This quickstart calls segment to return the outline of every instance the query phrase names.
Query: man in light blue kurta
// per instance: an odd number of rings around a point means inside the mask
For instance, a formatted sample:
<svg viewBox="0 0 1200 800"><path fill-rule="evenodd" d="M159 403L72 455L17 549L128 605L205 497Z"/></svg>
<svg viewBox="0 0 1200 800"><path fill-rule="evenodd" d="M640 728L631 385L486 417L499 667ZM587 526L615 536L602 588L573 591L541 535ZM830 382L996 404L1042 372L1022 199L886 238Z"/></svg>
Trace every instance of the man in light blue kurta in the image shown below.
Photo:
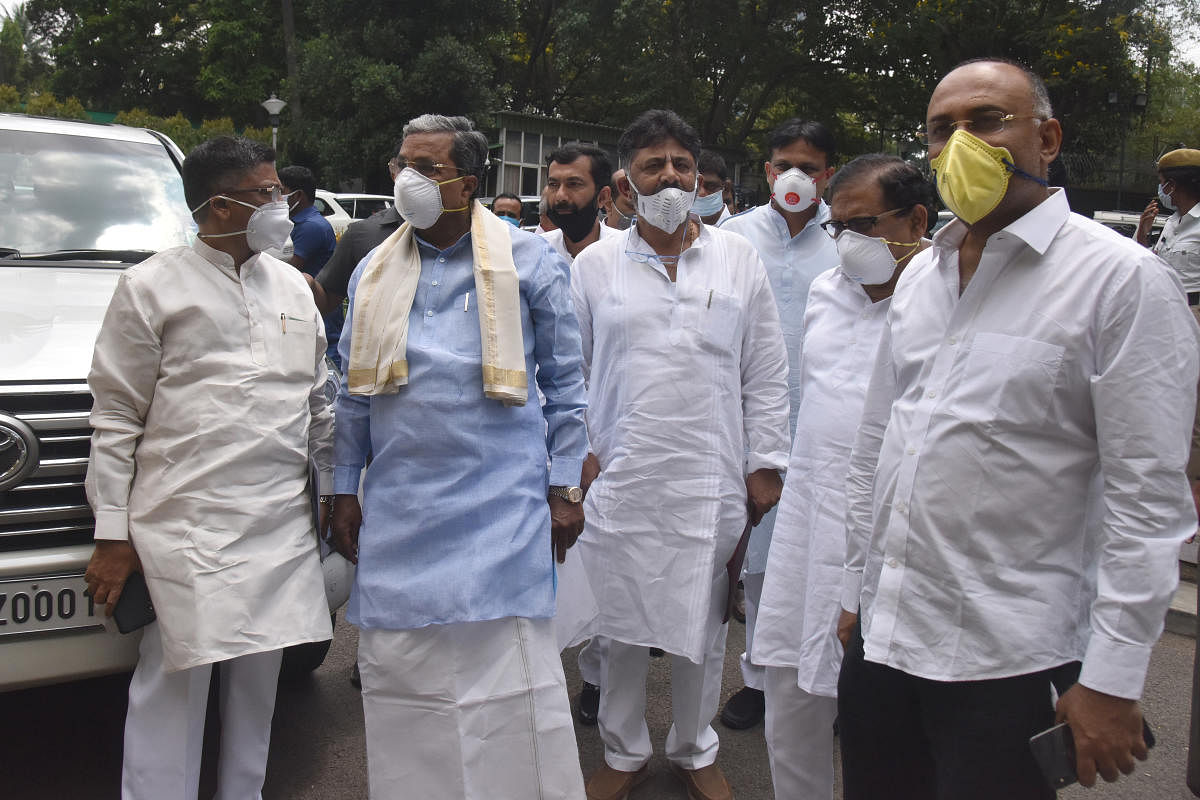
<svg viewBox="0 0 1200 800"><path fill-rule="evenodd" d="M820 199L833 172L836 150L832 135L820 122L791 119L778 126L767 139L768 160L763 166L773 195L768 202L721 222L721 229L738 233L751 241L764 265L776 301L789 359L790 434L794 435L800 403L800 357L804 315L810 285L816 277L840 263L834 242L819 225L830 218L829 206ZM740 729L755 726L763 717L765 668L750 663L758 602L761 594L767 557L776 516L777 506L754 528L748 547L744 572L746 604L746 651L742 656L743 689L733 695L722 712L722 721L729 727Z"/></svg>
<svg viewBox="0 0 1200 800"><path fill-rule="evenodd" d="M397 191L397 206L410 221L379 247L386 248L409 230L419 257L419 274L407 319L407 382L394 393L352 394L356 321L373 255L364 258L349 282L349 313L339 348L351 374L336 402L335 543L364 468L362 524L357 537L358 568L346 618L362 629L359 656L367 729L371 797L583 797L583 791L566 690L550 620L556 610L551 511L557 535L563 508L547 488L577 487L587 449L580 337L570 296L568 267L540 237L505 225L518 281L519 321L528 386L523 405L485 395L475 259L480 214L492 214L471 199L487 143L464 119L425 115L408 124L402 149L411 195ZM434 196L422 187L421 176L439 184L432 223L421 229L422 204ZM479 164L463 163L480 139Z"/></svg>

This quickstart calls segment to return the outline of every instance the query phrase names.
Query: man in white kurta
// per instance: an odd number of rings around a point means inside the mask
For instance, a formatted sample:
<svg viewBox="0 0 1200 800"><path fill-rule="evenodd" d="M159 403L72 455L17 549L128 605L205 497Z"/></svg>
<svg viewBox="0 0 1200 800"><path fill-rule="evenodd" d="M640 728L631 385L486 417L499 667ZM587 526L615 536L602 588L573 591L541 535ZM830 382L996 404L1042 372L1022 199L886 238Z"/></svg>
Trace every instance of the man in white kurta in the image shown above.
<svg viewBox="0 0 1200 800"><path fill-rule="evenodd" d="M85 576L98 603L114 603L131 568L143 571L158 618L144 630L126 719L122 797L154 800L196 797L211 663L220 663L222 736L217 797L242 800L261 796L281 650L293 644L330 639L332 633L316 546L307 483L310 452L327 482L332 476L332 419L325 400L325 337L310 290L297 270L248 246L246 230L257 226L271 197L279 197L273 150L244 140L222 138L200 145L184 163L185 191L201 225L195 245L166 250L129 269L121 277L97 339L89 385L96 401L90 420L94 430L86 485L96 518L97 549Z"/></svg>
<svg viewBox="0 0 1200 800"><path fill-rule="evenodd" d="M819 122L790 119L779 125L767 139L768 160L764 164L765 175L772 192L770 201L720 223L721 229L742 235L752 243L764 265L775 300L788 353L790 405L789 434L796 432L800 380L799 365L805 306L812 280L839 263L834 242L819 226L830 217L830 208L821 198L832 175L836 149L832 134ZM745 688L731 696L722 712L722 723L734 729L754 727L763 717L764 668L749 659L756 633L758 608L777 509L772 509L755 529L749 542L743 579L745 588L746 653L742 654L741 669ZM792 196L794 187L802 190Z"/></svg>
<svg viewBox="0 0 1200 800"><path fill-rule="evenodd" d="M837 713L837 681L843 653L836 633L845 549L845 478L878 344L884 329L894 287L911 258L930 244L923 238L933 201L933 187L916 168L894 156L872 154L858 157L841 169L831 183L831 220L827 225L844 254L841 265L815 278L810 289L804 320L804 340L799 366L799 402L797 426L768 560L752 654L754 663L765 666L766 736L776 798L833 799L833 722Z"/></svg>
<svg viewBox="0 0 1200 800"><path fill-rule="evenodd" d="M588 439L600 470L585 499L585 529L578 546L600 608L597 634L610 640L601 687L599 723L607 765L588 782L589 798L621 797L642 772L652 752L644 717L648 649L655 645L672 655L672 727L666 742L667 756L696 797L709 797L696 786L711 779L715 797L728 797L728 788L714 764L719 743L710 723L718 705L726 629L722 620L729 588L725 569L747 521L747 483L774 478L787 461L787 361L775 305L762 264L747 240L701 224L695 217L680 222L670 201L656 206L655 195L673 192L685 197L695 191L698 138L671 112L647 112L622 136L622 160L630 163L623 190L637 195L638 221L624 236L599 241L575 258L571 282L589 377ZM599 791L608 774L612 792ZM682 141L694 138L694 151Z"/></svg>

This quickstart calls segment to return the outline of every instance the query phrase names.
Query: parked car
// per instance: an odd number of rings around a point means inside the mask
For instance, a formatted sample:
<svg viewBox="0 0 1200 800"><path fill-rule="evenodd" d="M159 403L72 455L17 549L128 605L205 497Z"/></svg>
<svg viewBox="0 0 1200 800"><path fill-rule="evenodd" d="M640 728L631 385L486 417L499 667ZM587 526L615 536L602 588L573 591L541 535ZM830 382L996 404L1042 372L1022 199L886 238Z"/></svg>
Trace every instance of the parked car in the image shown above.
<svg viewBox="0 0 1200 800"><path fill-rule="evenodd" d="M119 636L102 630L97 610L84 594L83 573L93 549L94 520L83 489L92 432L87 420L93 403L86 381L96 336L121 271L159 250L192 242L196 230L186 204L179 169L184 156L168 137L150 130L0 113L0 691L130 670L137 660L138 635Z"/></svg>
<svg viewBox="0 0 1200 800"><path fill-rule="evenodd" d="M1094 211L1093 219L1127 237L1133 238L1140 222L1140 212L1116 211ZM1163 227L1169 216L1165 215L1158 215L1155 220L1148 235L1148 244L1153 245L1160 235Z"/></svg>
<svg viewBox="0 0 1200 800"><path fill-rule="evenodd" d="M336 193L334 198L341 208L349 214L355 220L366 218L393 205L393 198L390 196L371 194Z"/></svg>
<svg viewBox="0 0 1200 800"><path fill-rule="evenodd" d="M337 238L341 237L345 230L354 220L350 213L339 203L335 194L324 189L317 189L314 205L318 211L331 225Z"/></svg>

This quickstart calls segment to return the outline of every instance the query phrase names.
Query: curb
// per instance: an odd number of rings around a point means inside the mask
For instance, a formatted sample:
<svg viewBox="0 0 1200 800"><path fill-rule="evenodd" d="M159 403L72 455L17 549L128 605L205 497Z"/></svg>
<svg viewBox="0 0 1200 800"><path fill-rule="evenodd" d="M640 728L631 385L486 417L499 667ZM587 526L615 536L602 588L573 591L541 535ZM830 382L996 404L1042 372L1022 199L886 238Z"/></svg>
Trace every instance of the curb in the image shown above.
<svg viewBox="0 0 1200 800"><path fill-rule="evenodd" d="M1167 612L1165 620L1165 629L1176 634L1195 638L1197 631L1197 584L1186 580L1180 580Z"/></svg>

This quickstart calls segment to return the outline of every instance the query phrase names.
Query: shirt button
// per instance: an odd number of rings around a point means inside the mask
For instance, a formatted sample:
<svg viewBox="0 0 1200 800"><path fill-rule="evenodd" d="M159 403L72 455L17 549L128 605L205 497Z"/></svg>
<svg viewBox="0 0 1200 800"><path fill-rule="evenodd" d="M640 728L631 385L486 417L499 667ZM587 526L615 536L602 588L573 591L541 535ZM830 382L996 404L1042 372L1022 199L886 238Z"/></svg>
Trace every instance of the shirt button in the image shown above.
<svg viewBox="0 0 1200 800"><path fill-rule="evenodd" d="M952 336L948 338L948 343L951 345L956 345L958 340L956 336Z"/></svg>
<svg viewBox="0 0 1200 800"><path fill-rule="evenodd" d="M910 455L915 455L917 451L915 447L909 447L906 452Z"/></svg>
<svg viewBox="0 0 1200 800"><path fill-rule="evenodd" d="M445 262L445 258L443 257L439 257L438 261L440 262L438 263L443 263Z"/></svg>
<svg viewBox="0 0 1200 800"><path fill-rule="evenodd" d="M936 396L936 392L933 390L931 390L927 392L927 397L932 399Z"/></svg>
<svg viewBox="0 0 1200 800"><path fill-rule="evenodd" d="M887 566L891 568L899 568L899 563L897 559L893 557L886 559Z"/></svg>
<svg viewBox="0 0 1200 800"><path fill-rule="evenodd" d="M896 509L898 513L903 514L907 513L907 506L905 502L900 502L896 504Z"/></svg>
<svg viewBox="0 0 1200 800"><path fill-rule="evenodd" d="M435 280L432 281L432 286L437 286L439 285L439 281Z"/></svg>
<svg viewBox="0 0 1200 800"><path fill-rule="evenodd" d="M433 310L427 310L426 315L428 317L432 317L434 313Z"/></svg>

